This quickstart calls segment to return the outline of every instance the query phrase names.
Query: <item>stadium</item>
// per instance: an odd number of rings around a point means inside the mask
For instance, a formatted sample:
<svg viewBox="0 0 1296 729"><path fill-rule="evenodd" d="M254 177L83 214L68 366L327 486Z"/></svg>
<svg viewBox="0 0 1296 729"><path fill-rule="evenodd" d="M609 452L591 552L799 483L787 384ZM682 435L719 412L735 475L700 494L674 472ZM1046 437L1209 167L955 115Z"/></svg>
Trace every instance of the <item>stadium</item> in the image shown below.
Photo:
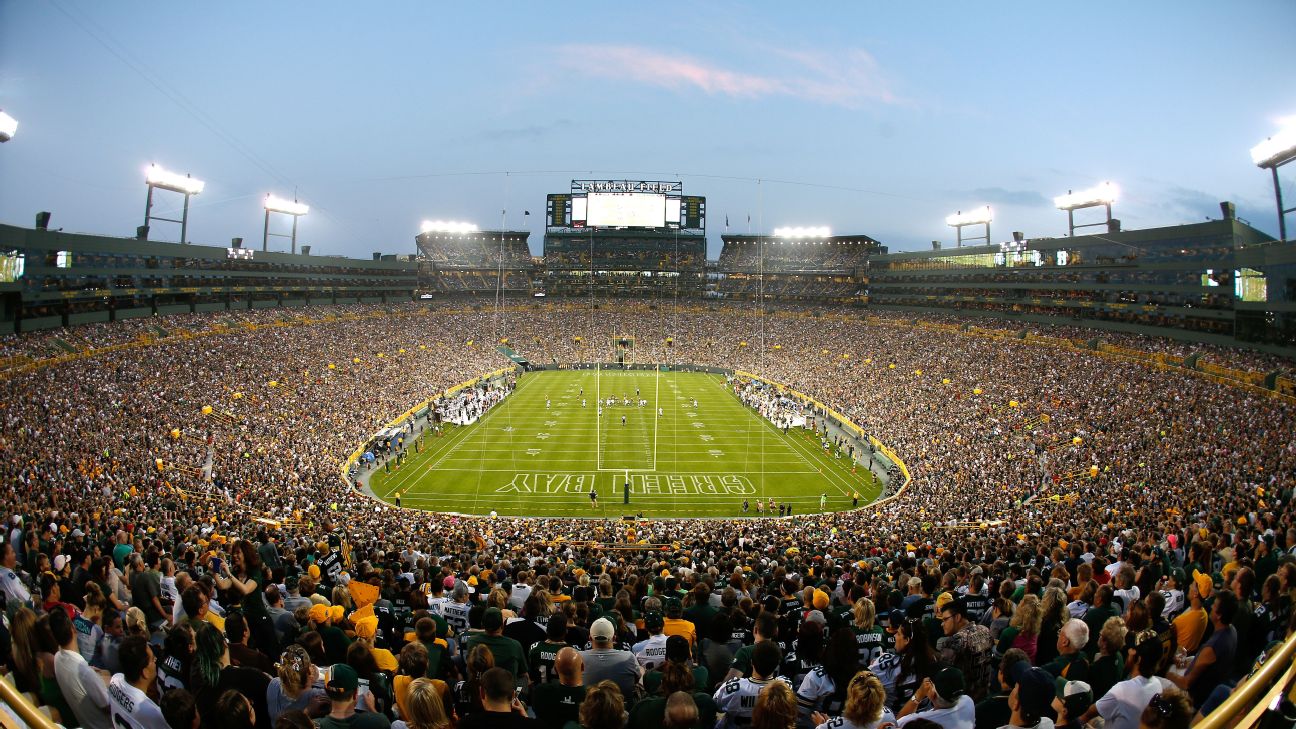
<svg viewBox="0 0 1296 729"><path fill-rule="evenodd" d="M1289 130L1252 152L1278 190L1279 237L1242 218L1227 200L1206 221L1130 229L1112 214L1122 201L1110 184L1057 197L1050 210L1068 220L1065 236L991 235L991 208L949 217L956 243L899 251L881 231L764 225L733 233L704 175L667 179L544 175L549 191L523 201L543 229L535 242L528 218L491 226L429 219L405 241L363 257L322 254L296 239L305 204L266 196L262 244L186 240L198 179L148 169L145 220L132 237L62 231L41 211L34 226L0 223L0 458L5 476L0 698L5 726L478 727L500 720L542 729L950 727L1279 726L1296 716L1296 244L1288 238L1277 168L1296 157ZM183 195L181 218L162 218L153 196ZM24 141L10 126L1 153Z"/></svg>

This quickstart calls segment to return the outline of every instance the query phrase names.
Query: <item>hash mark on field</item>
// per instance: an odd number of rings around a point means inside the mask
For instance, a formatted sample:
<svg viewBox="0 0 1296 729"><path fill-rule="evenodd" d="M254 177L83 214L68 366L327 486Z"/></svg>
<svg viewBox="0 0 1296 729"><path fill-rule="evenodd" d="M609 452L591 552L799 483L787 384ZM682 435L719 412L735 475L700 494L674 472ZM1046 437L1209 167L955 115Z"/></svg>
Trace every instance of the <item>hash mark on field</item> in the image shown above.
<svg viewBox="0 0 1296 729"><path fill-rule="evenodd" d="M697 417L697 413L695 412L686 412L685 415L690 418L695 418Z"/></svg>
<svg viewBox="0 0 1296 729"><path fill-rule="evenodd" d="M697 428L705 428L706 424L702 422L698 421L694 421L696 422L691 423L692 427Z"/></svg>
<svg viewBox="0 0 1296 729"><path fill-rule="evenodd" d="M510 426L506 426L500 429L503 432L512 432L514 427Z"/></svg>
<svg viewBox="0 0 1296 729"><path fill-rule="evenodd" d="M545 440L551 437L550 433L545 432L541 432L536 435L537 439Z"/></svg>
<svg viewBox="0 0 1296 729"><path fill-rule="evenodd" d="M549 420L544 423L547 427L552 427L558 425L558 422L554 420Z"/></svg>
<svg viewBox="0 0 1296 729"><path fill-rule="evenodd" d="M527 449L526 453L531 456L535 456L541 453L541 449L537 448L531 448Z"/></svg>
<svg viewBox="0 0 1296 729"><path fill-rule="evenodd" d="M705 442L709 442L714 440L714 436L707 434L703 434L699 437Z"/></svg>
<svg viewBox="0 0 1296 729"><path fill-rule="evenodd" d="M724 452L718 449L710 449L709 454L713 457L719 457L724 455Z"/></svg>

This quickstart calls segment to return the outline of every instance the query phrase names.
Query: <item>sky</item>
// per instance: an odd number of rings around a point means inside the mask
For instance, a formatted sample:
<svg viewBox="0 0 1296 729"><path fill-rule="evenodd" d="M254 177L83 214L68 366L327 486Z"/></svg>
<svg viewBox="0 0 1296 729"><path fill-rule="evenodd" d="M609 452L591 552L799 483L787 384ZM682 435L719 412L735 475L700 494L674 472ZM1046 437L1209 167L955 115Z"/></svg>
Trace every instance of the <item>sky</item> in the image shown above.
<svg viewBox="0 0 1296 729"><path fill-rule="evenodd" d="M836 234L868 234L898 252L955 240L946 215L991 204L993 240L1066 235L1066 215L1051 204L1055 196L1110 180L1122 191L1113 211L1126 230L1218 219L1220 200L1234 201L1240 217L1276 236L1277 220L1271 177L1251 163L1249 149L1296 118L1295 2L1290 0L998 3L548 2L144 2L137 0L0 0L0 107L20 122L18 133L0 148L0 222L31 227L36 211L52 211L52 229L127 237L144 221L144 168L152 162L208 183L190 209L189 241L221 246L237 235L259 249L266 192L309 203L297 239L321 254L411 253L421 220L440 219L530 231L532 252L542 252L545 194L566 192L572 179L682 180L685 193L707 197L709 256L717 257L724 231L759 234L782 226L827 226ZM181 196L159 192L155 214L173 218ZM179 240L179 226L155 222L152 239ZM1295 168L1282 176L1289 200L1296 200ZM1100 220L1101 211L1078 212L1078 223ZM287 239L271 238L271 249L286 250Z"/></svg>

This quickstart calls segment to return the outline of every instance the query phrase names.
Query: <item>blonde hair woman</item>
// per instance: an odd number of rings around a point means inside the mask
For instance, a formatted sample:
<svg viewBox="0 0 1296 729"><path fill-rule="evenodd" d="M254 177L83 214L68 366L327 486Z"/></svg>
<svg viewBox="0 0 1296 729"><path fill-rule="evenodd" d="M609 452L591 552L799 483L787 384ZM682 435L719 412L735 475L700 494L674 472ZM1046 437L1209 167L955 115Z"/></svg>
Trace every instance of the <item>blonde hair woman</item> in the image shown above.
<svg viewBox="0 0 1296 729"><path fill-rule="evenodd" d="M1017 648L1025 652L1031 662L1035 662L1043 614L1040 600L1036 595L1025 595L1013 613L1008 626L1000 634L997 650L1000 655L1012 648Z"/></svg>
<svg viewBox="0 0 1296 729"><path fill-rule="evenodd" d="M842 717L843 722L832 729L874 729L880 725L895 722L895 716L885 707L886 697L885 689L878 677L868 671L860 671L852 678L847 687L847 698ZM812 716L817 729L825 729L831 718L826 714L817 712Z"/></svg>
<svg viewBox="0 0 1296 729"><path fill-rule="evenodd" d="M751 719L751 729L795 729L798 712L796 697L791 688L781 680L774 680L759 692Z"/></svg>
<svg viewBox="0 0 1296 729"><path fill-rule="evenodd" d="M425 678L419 678L410 685L405 701L409 713L404 718L404 725L410 729L447 729L454 726L447 714L440 690L433 680Z"/></svg>
<svg viewBox="0 0 1296 729"><path fill-rule="evenodd" d="M285 711L302 710L313 716L318 716L327 705L327 699L323 689L313 687L319 675L306 649L298 644L290 644L283 650L277 668L277 676L271 680L266 690L268 715L272 723Z"/></svg>

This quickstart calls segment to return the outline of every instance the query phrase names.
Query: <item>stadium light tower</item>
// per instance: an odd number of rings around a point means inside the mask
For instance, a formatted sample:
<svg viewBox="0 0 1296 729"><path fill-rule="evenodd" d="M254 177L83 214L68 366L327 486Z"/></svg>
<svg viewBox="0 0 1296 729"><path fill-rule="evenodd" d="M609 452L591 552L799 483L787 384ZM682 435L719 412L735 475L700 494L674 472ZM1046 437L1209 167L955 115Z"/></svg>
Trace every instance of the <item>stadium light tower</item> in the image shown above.
<svg viewBox="0 0 1296 729"><path fill-rule="evenodd" d="M179 223L181 227L180 243L186 243L189 200L192 195L200 194L205 186L205 182L193 178L187 174L183 176L169 172L155 164L151 164L146 171L147 196L145 221L140 231L142 239L147 240L151 219ZM184 194L184 203L182 216L180 220L152 216L151 211L155 188Z"/></svg>
<svg viewBox="0 0 1296 729"><path fill-rule="evenodd" d="M19 123L11 116L0 109L0 143L6 142L12 139L16 132Z"/></svg>
<svg viewBox="0 0 1296 729"><path fill-rule="evenodd" d="M268 251L268 237L275 235L279 237L291 237L291 251L294 255L297 249L296 242L298 219L309 212L309 206L298 202L295 199L291 201L268 193L264 200L265 219L263 230L263 252ZM269 221L271 212L292 216L292 228L291 235L269 234Z"/></svg>
<svg viewBox="0 0 1296 729"><path fill-rule="evenodd" d="M989 205L983 207L965 214L960 211L953 215L947 216L946 224L957 229L957 247L961 247L965 239L962 234L962 229L969 226L984 225L984 236L976 236L965 240L984 240L986 245L990 245L990 224L993 219L993 212Z"/></svg>
<svg viewBox="0 0 1296 729"><path fill-rule="evenodd" d="M1254 162L1259 168L1271 170L1278 212L1280 239L1287 240L1285 217L1288 213L1296 211L1296 207L1284 208L1278 170L1282 166L1296 158L1296 117L1288 120L1287 126L1251 149L1251 155Z"/></svg>
<svg viewBox="0 0 1296 729"><path fill-rule="evenodd" d="M1110 182L1104 182L1091 188L1075 192L1070 191L1065 195L1059 196L1054 198L1055 205L1058 209L1067 211L1068 217L1069 237L1073 236L1076 228L1104 226L1111 228L1112 222L1112 216L1111 207L1119 192L1117 187ZM1106 220L1100 223L1093 223L1078 225L1074 224L1074 211L1092 207L1104 207L1106 212Z"/></svg>

